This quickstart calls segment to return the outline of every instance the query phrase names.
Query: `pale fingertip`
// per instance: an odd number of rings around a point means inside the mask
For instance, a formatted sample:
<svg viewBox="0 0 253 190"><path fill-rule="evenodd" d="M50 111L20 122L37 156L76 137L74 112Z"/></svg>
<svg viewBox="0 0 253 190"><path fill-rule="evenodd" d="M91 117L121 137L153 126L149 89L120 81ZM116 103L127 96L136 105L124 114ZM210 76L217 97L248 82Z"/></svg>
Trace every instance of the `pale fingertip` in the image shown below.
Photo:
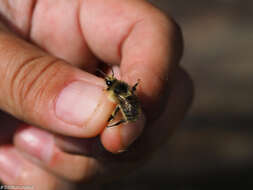
<svg viewBox="0 0 253 190"><path fill-rule="evenodd" d="M96 169L93 169L97 166L95 160L89 157L74 155L66 153L60 150L55 144L55 137L51 134L41 129L33 127L27 127L20 130L15 134L14 141L16 147L24 154L25 158L32 163L44 168L47 168L47 170L60 176L71 181L76 181L87 180L87 181L95 175Z"/></svg>
<svg viewBox="0 0 253 190"><path fill-rule="evenodd" d="M45 189L49 190L62 189L73 189L69 186L72 184L67 183L53 175L41 168L40 168L27 160L22 156L21 152L11 145L7 145L9 146L4 146L0 148L0 178L2 183L6 185L16 186L15 189L24 189L23 185L28 189L45 190Z"/></svg>
<svg viewBox="0 0 253 190"><path fill-rule="evenodd" d="M24 151L28 154L37 159L44 162L49 163L51 159L53 154L54 142L54 136L49 133L41 129L40 129L33 127L28 127L18 131L15 135L14 140L16 146L23 151Z"/></svg>
<svg viewBox="0 0 253 190"><path fill-rule="evenodd" d="M114 127L106 128L105 128L103 132L101 134L100 139L101 137L101 142L105 149L110 152L115 153L115 154L119 152L118 151L122 149L121 143L120 132L120 128L122 125Z"/></svg>
<svg viewBox="0 0 253 190"><path fill-rule="evenodd" d="M106 150L113 153L118 154L127 151L128 147L132 144L133 144L136 139L140 136L144 128L146 120L144 114L142 114L139 119L135 122L131 122L117 126L108 128L105 128L101 135L101 141Z"/></svg>
<svg viewBox="0 0 253 190"><path fill-rule="evenodd" d="M144 114L141 114L140 118L137 121L133 123L129 123L121 127L120 135L121 135L122 150L127 149L127 147L131 145L141 134L144 128L146 120Z"/></svg>
<svg viewBox="0 0 253 190"><path fill-rule="evenodd" d="M12 145L7 145L0 148L0 180L6 184L11 184L15 182L18 178L18 177L21 173L22 168L23 164L23 161L21 157Z"/></svg>

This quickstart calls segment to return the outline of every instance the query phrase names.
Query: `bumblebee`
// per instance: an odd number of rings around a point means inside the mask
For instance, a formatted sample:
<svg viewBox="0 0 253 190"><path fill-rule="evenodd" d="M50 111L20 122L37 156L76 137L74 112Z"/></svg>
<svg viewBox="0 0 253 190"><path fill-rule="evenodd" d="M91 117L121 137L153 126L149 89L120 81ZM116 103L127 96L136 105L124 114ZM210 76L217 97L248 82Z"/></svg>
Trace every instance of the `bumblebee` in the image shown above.
<svg viewBox="0 0 253 190"><path fill-rule="evenodd" d="M129 86L126 82L116 79L114 76L113 69L111 77L110 75L105 76L105 82L107 86L106 90L109 94L109 98L117 104L115 109L111 115L108 119L109 126L108 124L107 128L117 126L124 123L137 121L139 117L141 112L141 108L140 103L137 96L135 94L136 88L139 83L139 79L138 81L133 87ZM118 121L111 123L112 122L119 111L120 111L123 117Z"/></svg>

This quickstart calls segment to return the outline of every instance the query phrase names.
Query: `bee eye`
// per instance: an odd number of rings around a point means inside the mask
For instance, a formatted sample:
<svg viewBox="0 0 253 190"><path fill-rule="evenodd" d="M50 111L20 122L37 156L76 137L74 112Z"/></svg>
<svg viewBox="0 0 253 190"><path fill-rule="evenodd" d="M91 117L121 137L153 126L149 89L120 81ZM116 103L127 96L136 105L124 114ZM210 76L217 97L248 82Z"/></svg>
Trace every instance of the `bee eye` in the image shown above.
<svg viewBox="0 0 253 190"><path fill-rule="evenodd" d="M112 82L107 80L106 83L109 87L110 86L112 85Z"/></svg>

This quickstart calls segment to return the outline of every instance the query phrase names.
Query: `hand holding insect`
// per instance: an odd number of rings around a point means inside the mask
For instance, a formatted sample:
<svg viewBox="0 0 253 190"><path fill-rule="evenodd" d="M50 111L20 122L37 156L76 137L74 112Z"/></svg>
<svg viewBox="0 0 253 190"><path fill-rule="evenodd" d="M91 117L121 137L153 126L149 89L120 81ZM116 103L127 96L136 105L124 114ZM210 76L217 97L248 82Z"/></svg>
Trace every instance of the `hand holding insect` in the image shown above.
<svg viewBox="0 0 253 190"><path fill-rule="evenodd" d="M173 127L178 126L191 102L192 86L189 78L186 73L179 68L178 63L182 53L182 44L180 31L171 18L166 17L161 11L144 1L135 0L129 1L108 0L104 1L98 0L70 1L60 0L55 2L50 0L38 1L13 1L0 1L0 11L3 18L0 33L0 74L2 78L1 82L0 105L1 110L12 115L12 118L1 112L2 134L6 134L10 131L11 127L16 128L19 124L15 118L27 123L24 127L16 131L11 131L8 139L2 137L0 149L0 178L3 183L11 185L34 185L37 190L73 189L77 181L87 183L91 177L96 180L107 178L112 178L139 166L139 162L156 149L163 141L167 139ZM94 74L96 69L104 63L119 67L121 79L113 83L114 78L108 78L108 91L103 91L106 85L104 80ZM117 112L122 114L123 122L132 121L119 126L111 127L106 127L111 114L116 115ZM107 93L112 93L113 103L108 98ZM144 112L139 112L139 101ZM136 87L138 79L141 79L141 84ZM112 155L127 150L126 152L116 155ZM113 122L109 126L118 124Z"/></svg>

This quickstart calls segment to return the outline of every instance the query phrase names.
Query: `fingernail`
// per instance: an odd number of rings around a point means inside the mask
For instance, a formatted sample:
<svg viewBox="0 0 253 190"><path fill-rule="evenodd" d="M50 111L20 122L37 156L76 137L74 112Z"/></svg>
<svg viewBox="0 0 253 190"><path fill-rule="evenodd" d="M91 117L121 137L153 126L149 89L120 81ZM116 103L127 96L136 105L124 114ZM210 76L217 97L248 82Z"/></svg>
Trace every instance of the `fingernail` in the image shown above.
<svg viewBox="0 0 253 190"><path fill-rule="evenodd" d="M0 177L2 181L6 183L10 182L15 182L15 181L21 172L21 166L23 165L23 161L21 160L20 156L14 147L8 146L4 147L1 147L0 152Z"/></svg>
<svg viewBox="0 0 253 190"><path fill-rule="evenodd" d="M123 149L120 150L120 152L124 152L127 148L130 145L139 137L143 130L145 123L145 117L142 113L141 117L137 121L133 123L129 123L125 125L122 125L121 130L121 140L123 148Z"/></svg>
<svg viewBox="0 0 253 190"><path fill-rule="evenodd" d="M53 153L54 143L53 135L52 135L47 132L40 129L38 129L34 127L30 127L20 131L15 137L16 144L17 144L20 149L32 156L44 162L50 162Z"/></svg>
<svg viewBox="0 0 253 190"><path fill-rule="evenodd" d="M122 149L118 150L118 153L123 153L127 151L127 149Z"/></svg>
<svg viewBox="0 0 253 190"><path fill-rule="evenodd" d="M76 81L71 83L66 87L64 88L60 94L56 103L56 113L57 117L66 122L72 124L81 126L82 125L89 120L89 119L95 111L96 108L99 103L101 96L103 92L101 87L81 81Z"/></svg>

